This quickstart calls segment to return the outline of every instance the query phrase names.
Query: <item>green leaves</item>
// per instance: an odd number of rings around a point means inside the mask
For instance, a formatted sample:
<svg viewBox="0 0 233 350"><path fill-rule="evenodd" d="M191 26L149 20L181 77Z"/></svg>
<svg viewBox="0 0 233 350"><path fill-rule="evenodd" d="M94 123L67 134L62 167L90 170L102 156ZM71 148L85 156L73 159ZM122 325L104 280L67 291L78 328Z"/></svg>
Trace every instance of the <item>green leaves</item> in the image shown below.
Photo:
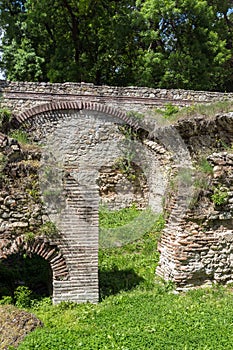
<svg viewBox="0 0 233 350"><path fill-rule="evenodd" d="M149 51L163 53L159 61L164 63L161 69L163 69L158 86L169 88L184 88L206 90L221 89L224 83L224 65L229 59L232 54L226 46L226 38L224 30L219 24L222 20L218 13L217 9L206 1L200 0L182 0L178 2L172 1L156 1L148 0L143 2L141 9L147 23L147 29L142 40L148 43L148 38L151 37L150 42ZM155 76L153 71L155 64L153 60L149 63L151 75ZM149 68L147 63L146 70L148 72ZM148 79L152 80L152 77Z"/></svg>
<svg viewBox="0 0 233 350"><path fill-rule="evenodd" d="M107 298L104 302L98 305L78 305L74 308L61 311L59 306L51 308L43 309L43 315L38 311L44 323L44 328L38 329L29 335L17 349L22 350L61 350L65 349L80 350L114 349L119 350L152 350L156 349L175 350L201 350L205 349L212 350L220 350L231 349L233 345L233 331L232 322L233 308L232 295L218 288L199 290L190 292L185 295L176 295L161 288L157 288L150 292L134 291L121 293L117 296Z"/></svg>
<svg viewBox="0 0 233 350"><path fill-rule="evenodd" d="M229 196L226 188L222 188L221 186L214 188L214 192L211 197L212 200L214 204L218 206L222 205L227 202L227 200Z"/></svg>
<svg viewBox="0 0 233 350"><path fill-rule="evenodd" d="M6 63L5 67L7 70L7 76L9 80L15 81L19 80L32 81L38 81L42 76L42 71L41 66L44 62L44 58L37 56L37 55L29 39L23 37L21 43L19 44L13 39L11 44L7 46L4 46L3 59Z"/></svg>
<svg viewBox="0 0 233 350"><path fill-rule="evenodd" d="M79 81L92 82L96 84L125 85L135 85L166 88L180 88L200 90L232 90L231 76L233 75L231 60L233 48L232 31L232 15L228 10L231 6L231 1L182 0L176 1L167 0L123 1L119 2L110 0L84 0L77 2L73 0L48 0L34 1L28 0L21 2L3 1L0 5L1 16L0 20L1 28L4 28L2 68L6 70L8 79L58 82L71 81Z"/></svg>

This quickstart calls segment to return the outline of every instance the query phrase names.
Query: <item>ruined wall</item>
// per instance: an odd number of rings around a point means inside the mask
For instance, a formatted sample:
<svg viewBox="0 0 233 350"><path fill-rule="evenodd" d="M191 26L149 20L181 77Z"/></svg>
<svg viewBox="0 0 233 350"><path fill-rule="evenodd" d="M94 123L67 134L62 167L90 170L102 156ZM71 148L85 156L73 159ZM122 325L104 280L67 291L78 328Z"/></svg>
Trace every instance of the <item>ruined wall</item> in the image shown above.
<svg viewBox="0 0 233 350"><path fill-rule="evenodd" d="M178 203L176 198L168 204L167 208L170 213L163 235L159 244L159 250L161 254L157 273L165 279L174 281L178 288L185 289L208 283L232 283L233 279L232 241L233 233L233 153L232 149L233 135L233 122L232 113L220 116L213 120L191 120L178 123L177 127L191 153L193 168L189 174L189 178L185 180L192 190L188 196L184 196Z"/></svg>
<svg viewBox="0 0 233 350"><path fill-rule="evenodd" d="M65 279L68 273L66 263L63 258L56 243L57 237L57 231L51 222L44 208L40 195L41 193L38 180L38 170L41 154L41 150L35 145L24 145L21 147L14 139L9 139L4 147L0 147L0 244L0 258L5 259L14 254L27 254L30 256L36 254L42 257L49 262L53 271L54 280Z"/></svg>
<svg viewBox="0 0 233 350"><path fill-rule="evenodd" d="M131 205L135 203L140 207L151 206L155 212L160 213L162 209L162 196L166 188L167 176L167 161L161 153L163 148L155 142L147 140L122 119L103 112L90 109L73 109L64 110L59 108L53 111L39 112L30 118L22 121L21 126L27 132L32 144L32 152L26 152L23 161L15 152L15 157L8 159L8 163L4 170L6 175L10 168L20 168L21 163L31 166L31 173L22 174L17 181L21 186L19 193L24 198L23 205L27 204L27 215L24 215L23 207L19 206L13 209L9 208L8 218L3 210L0 222L2 231L1 259L18 251L25 252L38 253L50 262L53 272L53 301L57 303L63 300L70 300L80 302L91 301L98 302L98 216L99 202L108 205L110 200L109 208L114 209ZM103 179L110 174L106 169L115 169L118 175L118 179L114 176L114 194L109 197L109 192L104 195L104 189L107 185ZM58 235L54 237L43 236L39 230L47 221L55 223L58 230ZM35 238L27 239L30 232L35 233ZM12 174L13 187L18 187ZM11 220L16 217L17 221L12 227ZM28 188L23 187L24 180L28 180L27 184ZM9 230L9 241L4 240ZM36 216L34 208L38 208L38 218ZM1 148L4 154L8 146ZM35 186L30 188L30 179ZM32 218L36 224L32 227ZM158 178L161 183L157 187ZM37 162L34 161L37 154ZM57 262L56 256L60 257Z"/></svg>
<svg viewBox="0 0 233 350"><path fill-rule="evenodd" d="M162 211L163 196L167 197L165 204L168 214L166 226L159 244L160 258L157 273L166 280L173 280L179 288L191 287L213 281L228 283L233 280L232 275L232 163L233 119L231 113L211 118L183 119L174 124L162 123L149 118L152 109L170 102L182 106L203 102L232 99L232 94L139 88L132 87L122 88L101 86L97 88L91 84L71 84L15 83L1 82L2 106L13 110L15 128L20 127L27 131L32 141L40 147L36 157L28 150L21 154L16 143L9 146L4 135L0 134L1 152L12 152L8 177L13 180L1 188L0 203L1 259L17 250L38 253L49 261L53 270L53 294L54 302L65 300L97 302L98 298L98 213L99 203L108 205L110 209L123 207L134 203L143 208L149 205L157 213ZM33 242L25 241L24 235L31 231L36 232L47 220L55 223L59 230L59 236L49 238L39 234ZM34 188L29 187L27 180L36 171L36 193L40 192L39 198L33 198ZM203 159L208 160L214 170L207 173L199 167ZM126 112L142 112L147 118L130 118ZM15 176L24 186L18 194L14 182Z"/></svg>
<svg viewBox="0 0 233 350"><path fill-rule="evenodd" d="M152 108L164 106L167 102L181 106L187 106L196 103L206 103L216 101L231 100L233 97L233 93L224 93L175 89L177 90L156 89L144 87L128 87L96 86L92 84L82 83L53 83L55 84L47 83L14 82L0 81L0 90L2 97L1 105L11 109L16 113L20 113L25 110L31 108L40 104L49 103L56 101L80 101L105 104L114 108L126 111L130 111L134 110L146 114L148 114Z"/></svg>

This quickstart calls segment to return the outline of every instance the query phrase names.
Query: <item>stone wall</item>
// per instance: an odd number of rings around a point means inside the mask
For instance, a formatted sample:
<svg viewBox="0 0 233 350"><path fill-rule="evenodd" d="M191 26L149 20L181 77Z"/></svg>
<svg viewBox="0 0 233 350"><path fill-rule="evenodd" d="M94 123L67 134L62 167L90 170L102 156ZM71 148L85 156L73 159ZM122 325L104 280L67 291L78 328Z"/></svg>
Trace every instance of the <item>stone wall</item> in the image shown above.
<svg viewBox="0 0 233 350"><path fill-rule="evenodd" d="M233 139L232 127L233 123L232 114L227 115L216 117L215 121L208 121L209 128L204 127L205 121L196 120L180 122L177 126L184 138L192 156L193 169L187 182L192 191L190 196L184 196L179 201L175 194L166 207L170 215L159 244L160 260L156 273L166 280L172 280L176 285L178 289L185 289L205 284L218 283L233 283L232 255L233 219L233 153L232 149Z"/></svg>
<svg viewBox="0 0 233 350"><path fill-rule="evenodd" d="M35 145L26 145L22 147L13 139L8 139L8 143L4 147L0 147L0 154L1 158L0 165L1 166L0 173L1 180L0 185L0 259L6 259L10 256L17 253L30 255L36 254L42 257L49 262L53 271L54 280L58 280L66 278L68 274L66 263L57 245L57 238L53 237L54 231L48 230L51 223L41 200L38 178L38 170L41 154L41 150Z"/></svg>
<svg viewBox="0 0 233 350"><path fill-rule="evenodd" d="M101 205L110 209L115 210L124 208L129 207L133 204L139 209L144 209L148 207L149 194L149 190L146 177L143 171L140 167L135 164L124 158L119 158L121 159L116 159L116 163L111 166L106 166L101 168L99 172L98 187L99 185L100 205Z"/></svg>
<svg viewBox="0 0 233 350"><path fill-rule="evenodd" d="M3 233L5 238L14 231L17 234L23 233L23 231L30 231L39 227L42 223L42 214L37 177L37 171L40 159L40 150L36 147L30 147L22 149L16 141L10 140L9 144L3 150L1 154L1 172L0 223L0 232Z"/></svg>
<svg viewBox="0 0 233 350"><path fill-rule="evenodd" d="M2 105L13 110L13 127L24 129L30 137L35 149L21 149L17 143L0 134L1 154L8 157L8 168L2 163L2 170L8 182L1 181L0 206L0 220L1 238L0 257L4 258L18 251L39 254L50 262L53 272L53 299L55 303L65 300L98 302L98 210L100 201L112 208L119 208L135 203L140 207L150 206L155 213L161 213L164 195L166 208L170 214L159 245L160 259L157 273L166 280L173 280L181 289L211 282L228 282L232 281L232 180L232 164L233 118L231 113L210 118L184 119L172 125L161 123L149 118L152 108L171 102L180 106L228 99L232 99L233 95L220 93L154 89L130 87L125 88L101 86L97 87L91 84L73 84L15 83L1 82ZM55 223L59 233L56 237L44 237L38 229L47 222ZM206 173L199 167L204 157L213 167L213 172ZM145 114L146 118L131 118L127 112L133 111ZM31 231L38 234L31 242L24 238ZM21 186L21 191L17 191L16 186Z"/></svg>
<svg viewBox="0 0 233 350"><path fill-rule="evenodd" d="M60 84L20 82L16 82L0 81L0 90L2 97L1 105L10 109L16 113L20 113L25 110L40 104L49 103L56 101L88 101L92 103L101 103L121 110L130 111L134 110L138 112L147 113L152 108L164 106L167 102L181 106L191 105L195 103L209 103L214 101L233 100L233 93L224 93L175 89L177 90L156 89L144 87L128 87L96 86L92 84L82 83L66 83Z"/></svg>
<svg viewBox="0 0 233 350"><path fill-rule="evenodd" d="M105 113L100 110L84 109L57 109L53 111L38 112L33 116L19 119L22 128L27 132L31 142L32 146L23 146L28 149L23 160L18 153L8 159L8 165L5 169L5 176L8 169L20 168L22 162L32 169L26 176L22 174L17 182L12 174L12 179L14 187L21 186L20 194L24 193L24 201L21 206L14 207L15 212L10 207L8 217L4 218L6 214L3 209L1 222L2 234L1 259L20 251L34 254L38 253L50 262L53 272L53 301L57 303L63 300L70 300L78 302L93 301L98 302L98 211L100 198L107 205L109 192L104 193L106 186L111 186L110 181L105 182L109 172L105 169L116 169L118 176L109 208L115 209L137 203L139 207L151 206L155 212L160 213L162 209L162 197L166 187L168 162L165 149L154 141L149 141L123 119ZM38 233L39 227L44 225L47 221L55 223L59 234L55 237L45 237ZM6 152L8 140L3 139L2 153ZM28 241L27 237L29 232L35 233L35 239ZM13 217L17 217L17 223L12 226L11 221ZM27 189L22 185L28 178ZM6 234L9 230L9 241L5 240ZM27 203L27 216L23 214ZM24 228L24 230L16 230L15 226ZM38 218L34 208L38 208ZM32 196L32 205L28 199ZM60 258L55 260L56 255ZM30 184L30 179L34 185Z"/></svg>

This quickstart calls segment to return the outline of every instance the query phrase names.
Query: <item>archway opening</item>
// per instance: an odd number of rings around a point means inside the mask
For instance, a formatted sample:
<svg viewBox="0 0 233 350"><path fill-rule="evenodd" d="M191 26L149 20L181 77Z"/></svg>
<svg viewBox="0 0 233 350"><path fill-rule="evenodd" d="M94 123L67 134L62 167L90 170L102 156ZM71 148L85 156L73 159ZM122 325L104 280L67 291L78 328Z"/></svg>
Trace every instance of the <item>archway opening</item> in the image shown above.
<svg viewBox="0 0 233 350"><path fill-rule="evenodd" d="M33 254L30 256L26 254L21 254L19 253L8 256L9 257L5 259L0 261L0 299L4 296L9 296L14 297L14 292L18 286L26 286L33 292L32 297L37 298L52 296L53 289L52 288L52 270L49 263L41 257L35 254Z"/></svg>
<svg viewBox="0 0 233 350"><path fill-rule="evenodd" d="M130 159L123 157L119 157L112 161L107 163L99 168L99 175L97 182L99 193L99 269L99 293L100 301L110 295L114 295L124 291L132 290L146 283L143 273L131 261L138 258L133 258L133 254L143 256L144 252L142 237L146 235L153 226L156 216L151 210L149 206L149 185L148 180L142 166ZM151 251L148 255L152 255Z"/></svg>

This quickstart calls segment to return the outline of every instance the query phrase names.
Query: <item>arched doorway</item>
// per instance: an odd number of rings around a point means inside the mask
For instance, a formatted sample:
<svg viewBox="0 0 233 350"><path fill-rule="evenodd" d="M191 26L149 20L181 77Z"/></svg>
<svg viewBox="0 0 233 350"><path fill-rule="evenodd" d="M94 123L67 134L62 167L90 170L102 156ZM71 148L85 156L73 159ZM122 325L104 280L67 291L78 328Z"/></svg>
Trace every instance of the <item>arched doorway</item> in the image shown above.
<svg viewBox="0 0 233 350"><path fill-rule="evenodd" d="M16 117L15 123L24 128L30 135L32 140L40 145L40 166L38 172L38 183L40 187L44 210L50 222L54 223L60 232L60 236L54 240L48 237L46 243L42 240L38 246L33 244L32 248L22 241L16 244L16 249L24 250L38 254L50 262L53 272L53 302L57 303L64 300L98 302L98 259L99 229L98 222L99 194L97 182L103 166L115 166L121 180L116 183L116 200L120 202L125 201L127 192L127 205L135 201L135 195L143 208L148 203L156 212L160 211L162 206L160 192L157 196L158 189L154 185L159 179L160 183L166 183L165 175L161 170L159 157L154 157L154 147L146 143L139 132L140 128L138 120L128 117L126 112L116 111L109 107L96 104L76 103L55 103L37 106ZM139 182L139 176L142 172L148 181ZM144 199L142 187L146 187L146 194ZM59 251L55 248L46 246L56 244ZM160 187L162 193L165 186Z"/></svg>
<svg viewBox="0 0 233 350"><path fill-rule="evenodd" d="M15 254L9 255L6 259L2 259L0 263L0 299L4 296L9 296L13 297L15 291L18 286L25 286L29 288L32 292L34 298L47 297L52 296L53 289L52 286L52 270L49 262L40 256L35 254L30 255L17 253Z"/></svg>

